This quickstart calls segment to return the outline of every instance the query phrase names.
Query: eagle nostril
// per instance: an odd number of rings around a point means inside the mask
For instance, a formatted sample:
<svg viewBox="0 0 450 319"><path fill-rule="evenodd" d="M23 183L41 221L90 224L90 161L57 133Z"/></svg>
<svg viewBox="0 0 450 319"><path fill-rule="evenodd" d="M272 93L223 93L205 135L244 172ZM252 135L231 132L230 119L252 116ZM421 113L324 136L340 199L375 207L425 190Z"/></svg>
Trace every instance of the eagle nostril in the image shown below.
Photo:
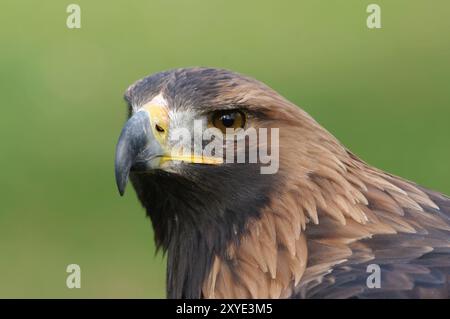
<svg viewBox="0 0 450 319"><path fill-rule="evenodd" d="M155 128L156 130L161 133L165 131L164 128L157 124L156 123Z"/></svg>

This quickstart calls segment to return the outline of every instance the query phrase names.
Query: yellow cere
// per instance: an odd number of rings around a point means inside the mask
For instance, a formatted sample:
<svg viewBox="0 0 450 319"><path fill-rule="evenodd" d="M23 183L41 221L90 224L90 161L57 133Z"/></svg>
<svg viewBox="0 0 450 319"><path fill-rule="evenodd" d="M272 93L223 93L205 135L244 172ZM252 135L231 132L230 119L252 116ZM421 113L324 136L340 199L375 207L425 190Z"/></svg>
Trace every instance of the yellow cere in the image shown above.
<svg viewBox="0 0 450 319"><path fill-rule="evenodd" d="M152 130L154 135L157 139L160 144L164 145L168 135L169 121L168 111L167 107L163 105L150 102L143 106L143 109L147 111L149 114L151 125ZM158 127L163 130L157 130L156 127Z"/></svg>

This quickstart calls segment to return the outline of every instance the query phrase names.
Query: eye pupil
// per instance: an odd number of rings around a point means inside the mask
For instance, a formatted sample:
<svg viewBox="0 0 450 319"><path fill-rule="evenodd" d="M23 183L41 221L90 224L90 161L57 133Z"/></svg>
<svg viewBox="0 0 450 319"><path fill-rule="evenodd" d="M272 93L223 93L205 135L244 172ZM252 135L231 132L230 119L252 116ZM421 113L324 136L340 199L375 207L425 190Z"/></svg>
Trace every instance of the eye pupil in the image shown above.
<svg viewBox="0 0 450 319"><path fill-rule="evenodd" d="M221 120L222 124L226 127L231 127L233 126L235 121L235 117L234 114L224 114L226 115L222 115Z"/></svg>
<svg viewBox="0 0 450 319"><path fill-rule="evenodd" d="M215 127L221 130L225 134L229 134L226 132L228 128L232 128L236 129L244 127L246 118L244 113L238 110L223 110L221 111L216 111L212 116L210 124Z"/></svg>

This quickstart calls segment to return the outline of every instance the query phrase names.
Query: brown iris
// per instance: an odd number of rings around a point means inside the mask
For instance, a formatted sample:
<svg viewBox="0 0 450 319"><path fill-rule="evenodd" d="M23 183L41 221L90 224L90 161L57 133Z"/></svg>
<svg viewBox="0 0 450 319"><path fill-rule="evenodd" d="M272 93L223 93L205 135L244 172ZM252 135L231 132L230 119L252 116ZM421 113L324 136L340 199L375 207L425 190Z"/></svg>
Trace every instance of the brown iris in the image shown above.
<svg viewBox="0 0 450 319"><path fill-rule="evenodd" d="M219 129L224 133L226 133L226 128L230 128L234 129L243 128L245 124L245 117L244 113L238 110L225 110L223 111L218 111L213 114L212 118L212 122L213 126Z"/></svg>

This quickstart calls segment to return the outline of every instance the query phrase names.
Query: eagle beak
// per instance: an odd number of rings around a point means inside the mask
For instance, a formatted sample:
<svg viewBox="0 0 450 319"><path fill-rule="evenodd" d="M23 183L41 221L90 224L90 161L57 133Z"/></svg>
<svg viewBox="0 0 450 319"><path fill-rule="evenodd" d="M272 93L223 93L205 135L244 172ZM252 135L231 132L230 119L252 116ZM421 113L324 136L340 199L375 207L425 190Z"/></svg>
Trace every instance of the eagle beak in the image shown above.
<svg viewBox="0 0 450 319"><path fill-rule="evenodd" d="M115 174L116 182L120 195L123 195L127 184L130 170L141 171L157 168L161 159L164 154L164 150L158 140L154 135L151 125L150 117L147 111L143 110L134 114L126 123L121 133L116 147L115 166Z"/></svg>
<svg viewBox="0 0 450 319"><path fill-rule="evenodd" d="M179 154L171 151L167 145L167 140L169 123L168 112L164 106L148 103L133 115L130 118L126 123L122 131L116 148L115 165L115 174L117 186L120 194L123 195L127 184L130 171L147 171L159 168L165 164L163 163L176 161L199 164L208 164L212 165L224 163L222 158L191 154Z"/></svg>

